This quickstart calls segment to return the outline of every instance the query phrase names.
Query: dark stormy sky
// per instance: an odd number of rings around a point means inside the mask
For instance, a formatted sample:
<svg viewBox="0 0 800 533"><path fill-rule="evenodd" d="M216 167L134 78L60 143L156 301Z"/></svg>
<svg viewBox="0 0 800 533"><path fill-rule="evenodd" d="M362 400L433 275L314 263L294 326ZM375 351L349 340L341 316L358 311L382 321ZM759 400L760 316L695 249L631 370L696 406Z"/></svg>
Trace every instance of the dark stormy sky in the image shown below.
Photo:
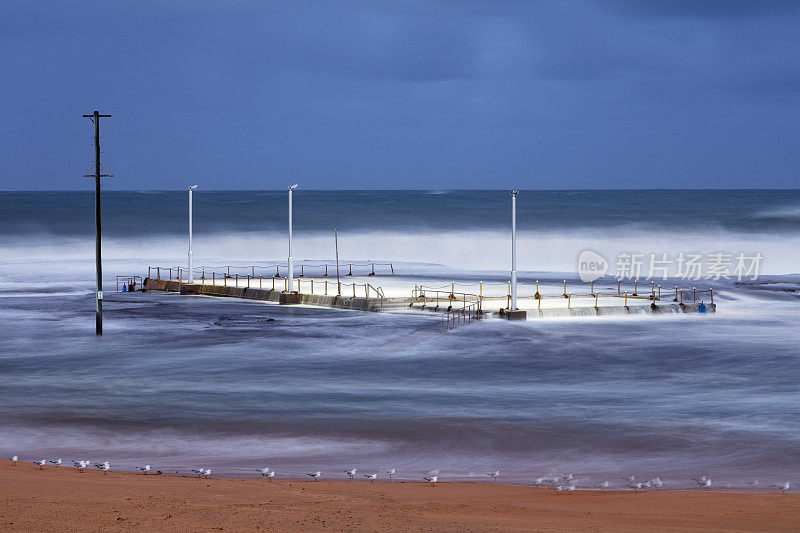
<svg viewBox="0 0 800 533"><path fill-rule="evenodd" d="M2 115L0 189L83 189L90 185L80 177L92 163L91 124L80 115L96 109L114 116L103 123L103 162L116 176L105 185L115 189L176 189L198 182L206 189L278 189L295 182L308 189L601 188L796 188L800 166L800 1L739 0L369 1L35 1L1 1L0 48Z"/></svg>

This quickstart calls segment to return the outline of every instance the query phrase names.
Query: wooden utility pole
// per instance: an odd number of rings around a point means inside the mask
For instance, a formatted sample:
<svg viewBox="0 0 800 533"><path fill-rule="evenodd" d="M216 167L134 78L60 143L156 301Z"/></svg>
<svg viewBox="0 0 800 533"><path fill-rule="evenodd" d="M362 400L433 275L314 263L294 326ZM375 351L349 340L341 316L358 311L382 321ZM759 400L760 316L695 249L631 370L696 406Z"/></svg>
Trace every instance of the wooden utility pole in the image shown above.
<svg viewBox="0 0 800 533"><path fill-rule="evenodd" d="M102 166L100 160L100 139L99 118L111 117L111 115L102 115L96 110L90 115L82 115L86 118L90 118L94 124L94 138L95 152L94 173L85 175L84 177L95 177L95 215L96 237L96 335L102 335L102 271L101 248L101 225L100 178L105 177L113 177L113 174L102 174L100 169L105 170Z"/></svg>

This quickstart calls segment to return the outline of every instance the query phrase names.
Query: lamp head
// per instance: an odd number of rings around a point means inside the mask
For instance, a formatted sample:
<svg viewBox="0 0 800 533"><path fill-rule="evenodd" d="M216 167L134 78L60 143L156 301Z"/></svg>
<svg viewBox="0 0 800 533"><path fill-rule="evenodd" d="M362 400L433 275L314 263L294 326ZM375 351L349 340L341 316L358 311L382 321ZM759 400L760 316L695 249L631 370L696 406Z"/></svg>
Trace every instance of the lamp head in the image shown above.
<svg viewBox="0 0 800 533"><path fill-rule="evenodd" d="M189 187L189 190L194 190L199 186L197 185L193 185Z"/></svg>
<svg viewBox="0 0 800 533"><path fill-rule="evenodd" d="M298 184L294 184L294 185L289 186L289 190L293 190L297 188L298 186Z"/></svg>
<svg viewBox="0 0 800 533"><path fill-rule="evenodd" d="M511 195L513 196L517 196L519 194L519 190L515 189L511 189L510 192Z"/></svg>

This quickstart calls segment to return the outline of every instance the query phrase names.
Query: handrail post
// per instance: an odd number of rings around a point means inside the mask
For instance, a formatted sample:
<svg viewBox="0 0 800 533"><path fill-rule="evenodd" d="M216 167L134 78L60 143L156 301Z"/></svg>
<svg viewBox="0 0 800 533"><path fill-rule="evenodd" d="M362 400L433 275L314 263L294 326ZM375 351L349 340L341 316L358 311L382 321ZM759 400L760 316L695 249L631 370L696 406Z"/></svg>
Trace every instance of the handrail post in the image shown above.
<svg viewBox="0 0 800 533"><path fill-rule="evenodd" d="M328 282L329 281L325 280L325 293L324 293L327 297L328 293ZM326 266L327 268L327 265Z"/></svg>
<svg viewBox="0 0 800 533"><path fill-rule="evenodd" d="M633 296L638 296L638 279L634 280L634 289Z"/></svg>
<svg viewBox="0 0 800 533"><path fill-rule="evenodd" d="M618 280L618 296L621 295L621 290L620 288L621 280Z"/></svg>
<svg viewBox="0 0 800 533"><path fill-rule="evenodd" d="M215 273L216 272L212 271L212 285L215 285Z"/></svg>
<svg viewBox="0 0 800 533"><path fill-rule="evenodd" d="M566 285L567 283L565 279L563 282L563 297L567 297Z"/></svg>
<svg viewBox="0 0 800 533"><path fill-rule="evenodd" d="M628 293L629 292L625 291L624 298L624 307L628 308L627 307L627 301Z"/></svg>
<svg viewBox="0 0 800 533"><path fill-rule="evenodd" d="M172 278L172 269L170 266L169 271L169 279L171 282Z"/></svg>
<svg viewBox="0 0 800 533"><path fill-rule="evenodd" d="M713 301L713 288L710 288L709 291L710 292L711 304L715 303Z"/></svg>
<svg viewBox="0 0 800 533"><path fill-rule="evenodd" d="M696 287L693 287L693 302L696 302Z"/></svg>
<svg viewBox="0 0 800 533"><path fill-rule="evenodd" d="M151 278L151 268L152 267L148 266L148 278Z"/></svg>

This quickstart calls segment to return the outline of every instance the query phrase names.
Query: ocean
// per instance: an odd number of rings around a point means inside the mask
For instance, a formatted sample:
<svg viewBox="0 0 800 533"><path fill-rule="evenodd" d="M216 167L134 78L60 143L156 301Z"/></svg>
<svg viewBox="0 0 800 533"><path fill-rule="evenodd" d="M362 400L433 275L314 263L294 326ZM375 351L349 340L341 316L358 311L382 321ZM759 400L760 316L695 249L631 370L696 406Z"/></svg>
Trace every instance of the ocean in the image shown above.
<svg viewBox="0 0 800 533"><path fill-rule="evenodd" d="M503 480L525 483L539 477L571 473L586 486L606 480L623 487L622 477L661 477L669 488L692 486L691 476L711 474L717 487L746 488L750 482L800 481L800 298L800 191L522 191L518 199L519 273L522 283L578 283L577 257L589 248L613 263L600 285L616 286L614 264L622 256L655 254L673 259L683 254L762 256L757 275L680 281L674 263L665 287L680 283L714 288L717 314L515 321L486 320L442 334L437 316L405 316L286 306L151 292L115 293L116 275L146 275L148 265L186 265L187 191L104 191L104 336L94 336L94 231L92 191L76 192L0 192L0 453L30 460L55 457L110 461L116 470L147 463L162 471L184 473L201 465L221 475L248 476L269 465L281 478L322 470L325 477L346 479L345 470L355 466L365 473L396 467L400 479L417 479L434 468L443 480L488 479L485 473L500 469ZM294 195L294 256L299 265L334 261L333 225L337 227L342 262L392 262L398 278L436 282L473 279L500 284L508 280L510 201L507 191L297 191ZM286 191L202 191L194 194L194 266L272 267L286 261ZM390 282L383 271L371 283Z"/></svg>

